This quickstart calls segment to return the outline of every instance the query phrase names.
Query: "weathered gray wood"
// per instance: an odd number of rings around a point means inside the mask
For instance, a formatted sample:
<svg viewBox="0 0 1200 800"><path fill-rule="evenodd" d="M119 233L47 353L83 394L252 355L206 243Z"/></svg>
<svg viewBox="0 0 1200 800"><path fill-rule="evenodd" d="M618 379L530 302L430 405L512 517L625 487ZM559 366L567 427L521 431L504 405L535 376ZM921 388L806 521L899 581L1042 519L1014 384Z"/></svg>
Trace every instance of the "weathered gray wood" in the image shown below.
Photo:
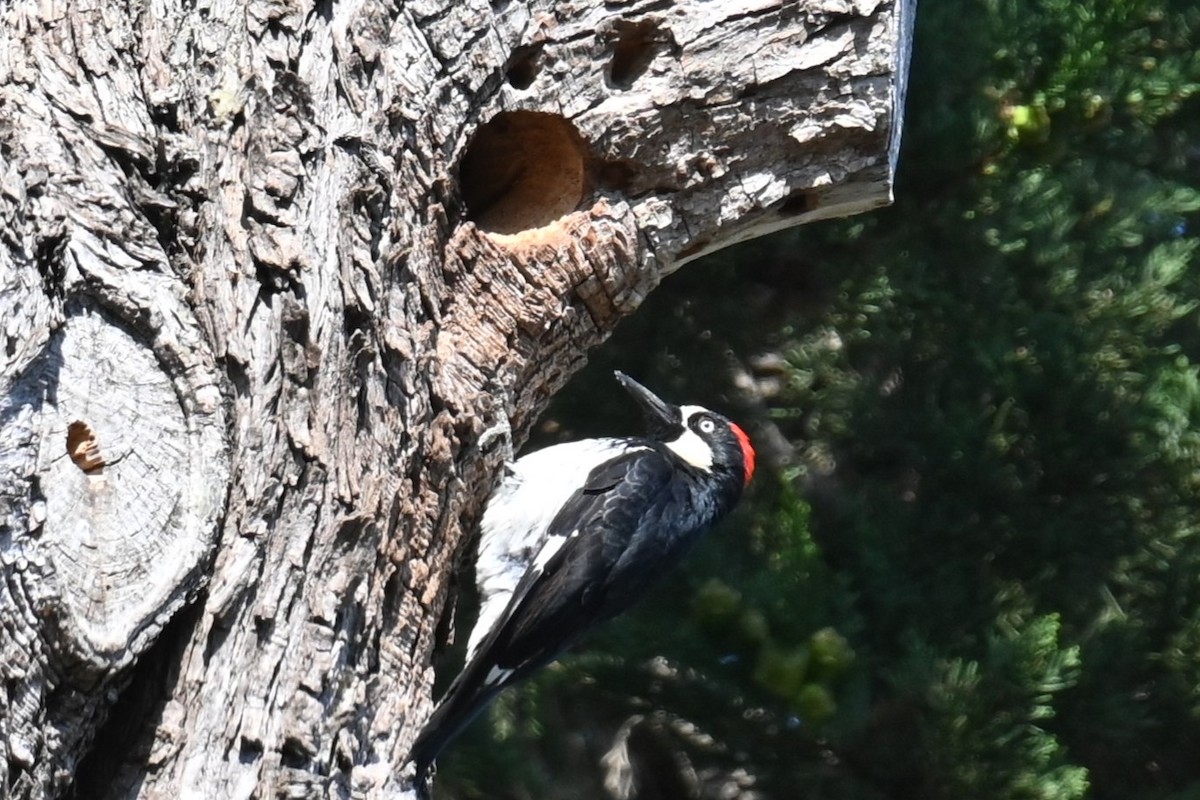
<svg viewBox="0 0 1200 800"><path fill-rule="evenodd" d="M0 495L6 500L5 541L0 553L9 582L0 595L4 629L13 639L4 643L5 672L22 680L22 702L11 704L5 718L12 734L9 769L55 764L44 747L69 753L85 742L87 717L96 718L110 699L98 689L109 686L160 633L163 626L202 585L202 572L216 539L218 517L224 505L227 467L220 393L212 383L198 385L182 374L177 387L152 354L115 323L92 310L81 310L66 321L0 399ZM51 743L38 740L49 725L61 729L61 739ZM46 703L30 702L40 694Z"/></svg>
<svg viewBox="0 0 1200 800"><path fill-rule="evenodd" d="M8 414L0 433L0 473L38 478L27 528L29 554L48 571L36 578L43 589L53 582L55 604L40 607L40 616L52 615L65 647L100 673L122 668L143 648L134 639L149 640L156 634L155 617L178 610L178 594L212 545L213 522L224 501L223 427L209 423L192 432L170 382L150 352L109 321L87 312L73 315L40 356L23 373L4 402ZM220 408L215 387L210 387L210 416Z"/></svg>
<svg viewBox="0 0 1200 800"><path fill-rule="evenodd" d="M431 655L454 564L507 449L505 430L519 443L548 398L662 277L691 258L765 231L887 203L894 166L910 4L877 0L691 2L346 2L302 5L280 0L155 0L147 5L83 0L15 0L0 11L0 634L0 782L14 798L60 797L75 780L90 797L380 797L402 789L405 750L430 707Z"/></svg>

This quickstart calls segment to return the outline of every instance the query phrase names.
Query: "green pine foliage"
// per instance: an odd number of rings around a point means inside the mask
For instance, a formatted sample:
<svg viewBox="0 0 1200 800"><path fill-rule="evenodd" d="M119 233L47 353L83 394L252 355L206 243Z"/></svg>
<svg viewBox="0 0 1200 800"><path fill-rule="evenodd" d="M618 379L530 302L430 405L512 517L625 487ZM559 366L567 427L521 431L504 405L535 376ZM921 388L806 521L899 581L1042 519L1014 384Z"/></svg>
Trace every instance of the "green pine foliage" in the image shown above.
<svg viewBox="0 0 1200 800"><path fill-rule="evenodd" d="M628 431L631 413L609 376L619 366L665 395L731 410L762 440L778 433L792 450L772 449L747 500L652 597L521 692L514 692L445 760L438 790L449 797L606 798L599 763L621 725L636 714L661 721L671 747L695 774L746 774L761 798L1194 800L1200 797L1200 92L1200 7L1191 0L922 0L895 208L755 242L680 271L597 354L551 415L559 437ZM729 377L736 371L756 377L762 401L742 405Z"/></svg>
<svg viewBox="0 0 1200 800"><path fill-rule="evenodd" d="M1080 665L1079 648L1060 643L1060 621L1054 614L1021 621L1010 620L989 635L982 660L939 658L933 651L913 652L913 674L897 673L911 684L895 687L902 693L923 693L918 754L936 785L925 792L940 796L1008 798L1015 800L1053 800L1084 797L1088 786L1088 770L1071 763L1060 741L1046 726L1056 715L1057 695L1075 684Z"/></svg>

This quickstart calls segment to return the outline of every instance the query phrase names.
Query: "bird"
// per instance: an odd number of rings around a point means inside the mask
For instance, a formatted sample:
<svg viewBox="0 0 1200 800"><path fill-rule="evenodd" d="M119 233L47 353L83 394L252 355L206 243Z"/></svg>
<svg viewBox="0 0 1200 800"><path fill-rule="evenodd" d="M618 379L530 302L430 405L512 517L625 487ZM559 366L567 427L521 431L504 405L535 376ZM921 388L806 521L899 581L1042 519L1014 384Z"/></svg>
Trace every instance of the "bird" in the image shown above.
<svg viewBox="0 0 1200 800"><path fill-rule="evenodd" d="M640 407L646 427L646 436L589 439L546 447L514 461L490 497L482 519L475 577L481 599L479 618L469 638L465 666L447 690L410 748L408 761L415 765L414 785L418 798L429 798L429 773L441 751L502 691L546 666L593 628L627 609L682 558L710 527L734 509L755 472L755 450L743 429L723 415L697 405L671 405L619 370L614 377Z"/></svg>

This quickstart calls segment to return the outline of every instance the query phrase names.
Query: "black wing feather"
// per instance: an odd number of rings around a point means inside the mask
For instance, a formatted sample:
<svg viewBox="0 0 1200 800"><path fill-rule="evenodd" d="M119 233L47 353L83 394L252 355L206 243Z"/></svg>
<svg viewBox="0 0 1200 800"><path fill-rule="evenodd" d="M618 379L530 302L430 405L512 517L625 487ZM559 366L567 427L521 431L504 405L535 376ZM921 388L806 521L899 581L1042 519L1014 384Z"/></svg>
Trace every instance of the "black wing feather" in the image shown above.
<svg viewBox="0 0 1200 800"><path fill-rule="evenodd" d="M519 583L501 621L479 645L475 657L452 684L412 748L411 760L417 763L419 784L442 748L455 736L503 689L548 664L590 628L626 609L654 579L680 558L707 524L679 532L680 536L646 535L647 529L662 526L664 510L686 488L680 484L670 457L659 449L650 447L631 451L594 469L583 487L573 495L550 524L548 535L566 537L561 547L540 571L531 569ZM502 679L496 680L496 669L504 671Z"/></svg>
<svg viewBox="0 0 1200 800"><path fill-rule="evenodd" d="M669 493L674 471L672 463L658 451L647 449L632 452L594 469L583 489L570 499L550 525L551 535L567 536L566 541L541 572L531 571L520 581L492 649L492 657L498 666L527 673L553 659L589 628L623 610L635 597L615 597L608 591L615 565L619 565L642 529L646 514L661 503ZM631 502L640 496L646 503Z"/></svg>

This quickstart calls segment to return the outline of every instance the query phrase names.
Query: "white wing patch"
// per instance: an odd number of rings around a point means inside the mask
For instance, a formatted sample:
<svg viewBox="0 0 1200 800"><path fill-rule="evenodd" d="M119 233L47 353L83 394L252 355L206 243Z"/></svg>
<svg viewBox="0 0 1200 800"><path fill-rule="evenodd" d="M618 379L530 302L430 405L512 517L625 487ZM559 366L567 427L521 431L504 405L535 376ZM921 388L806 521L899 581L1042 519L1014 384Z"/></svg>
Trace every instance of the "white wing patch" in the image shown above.
<svg viewBox="0 0 1200 800"><path fill-rule="evenodd" d="M488 686L494 686L504 681L514 671L510 669L505 669L497 666L493 666L484 680L484 684Z"/></svg>
<svg viewBox="0 0 1200 800"><path fill-rule="evenodd" d="M676 439L664 444L684 461L692 466L705 471L711 471L714 459L713 452L709 444L691 429L689 425L692 418L699 414L709 413L707 409L697 406L681 406L681 410L684 426L684 432Z"/></svg>
<svg viewBox="0 0 1200 800"><path fill-rule="evenodd" d="M531 571L540 572L545 569L546 564L558 553L569 537L555 535L548 538L538 552L531 566ZM569 534L572 538L578 534L578 529Z"/></svg>

